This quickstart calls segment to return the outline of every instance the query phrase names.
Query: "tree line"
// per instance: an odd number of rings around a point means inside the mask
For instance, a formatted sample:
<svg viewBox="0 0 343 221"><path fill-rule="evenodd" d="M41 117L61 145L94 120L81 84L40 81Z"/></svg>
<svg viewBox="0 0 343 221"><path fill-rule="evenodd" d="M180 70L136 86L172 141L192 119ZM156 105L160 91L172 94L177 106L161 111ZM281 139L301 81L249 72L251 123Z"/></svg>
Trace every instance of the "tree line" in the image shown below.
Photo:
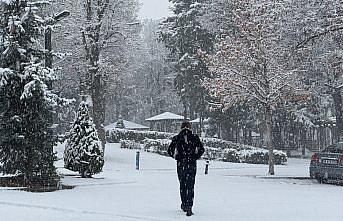
<svg viewBox="0 0 343 221"><path fill-rule="evenodd" d="M252 132L263 138L261 145L269 149L269 174L274 174L273 148L285 149L286 144L290 150L300 144L311 149L312 141L325 139L327 144L341 140L343 133L341 88L342 84L341 30L342 24L342 5L340 1L277 1L265 0L261 1L251 0L236 1L226 0L171 0L174 15L169 17L162 22L160 28L160 38L175 56L177 74L175 84L184 106L185 117L210 117L221 131L216 131L227 139L247 143L252 143ZM322 127L331 131L327 134L322 132Z"/></svg>
<svg viewBox="0 0 343 221"><path fill-rule="evenodd" d="M316 146L323 147L339 140L342 135L343 125L341 89L342 85L342 51L341 47L342 5L339 1L297 1L245 0L241 1L225 0L171 0L173 14L161 21L139 21L137 14L139 6L138 0L106 0L81 2L69 0L47 1L21 0L9 0L1 3L0 34L0 104L0 147L1 171L7 173L24 173L28 181L36 174L57 174L53 165L54 155L51 148L57 141L56 133L62 134L70 130L79 131L79 125L95 126L99 139L91 139L93 146L99 149L99 140L103 149L106 140L104 126L119 119L125 119L143 123L146 118L165 111L182 113L186 119L200 118L200 128L204 128L205 118L207 134L236 142L267 147L270 151L270 174L274 174L272 148L289 150L300 147L312 148ZM83 167L81 172L85 177L102 167L103 161L99 159L98 167L94 170ZM47 30L53 30L51 44L46 44ZM80 113L86 107L91 118ZM93 149L101 155L104 151Z"/></svg>

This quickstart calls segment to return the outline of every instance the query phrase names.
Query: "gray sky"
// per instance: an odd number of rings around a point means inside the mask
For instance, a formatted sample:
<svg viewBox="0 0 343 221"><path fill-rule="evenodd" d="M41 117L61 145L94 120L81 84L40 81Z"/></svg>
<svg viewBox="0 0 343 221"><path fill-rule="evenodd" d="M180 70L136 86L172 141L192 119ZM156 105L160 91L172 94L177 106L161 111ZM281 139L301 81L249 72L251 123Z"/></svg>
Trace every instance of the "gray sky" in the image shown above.
<svg viewBox="0 0 343 221"><path fill-rule="evenodd" d="M139 17L143 19L147 18L154 19L160 19L167 16L171 14L171 13L168 8L170 5L171 4L167 1L169 0L139 0L141 3L142 4L140 9L139 16Z"/></svg>

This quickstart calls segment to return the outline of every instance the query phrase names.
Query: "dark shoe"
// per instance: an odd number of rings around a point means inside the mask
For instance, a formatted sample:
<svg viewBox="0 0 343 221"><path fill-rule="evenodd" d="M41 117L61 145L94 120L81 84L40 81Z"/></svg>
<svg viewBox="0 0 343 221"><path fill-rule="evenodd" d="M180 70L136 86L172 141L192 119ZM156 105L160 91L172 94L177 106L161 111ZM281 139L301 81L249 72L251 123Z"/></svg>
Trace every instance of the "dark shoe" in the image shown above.
<svg viewBox="0 0 343 221"><path fill-rule="evenodd" d="M189 209L187 209L186 216L190 216L194 215L191 208Z"/></svg>
<svg viewBox="0 0 343 221"><path fill-rule="evenodd" d="M182 203L181 205L181 209L185 212L187 212L187 210L183 205Z"/></svg>

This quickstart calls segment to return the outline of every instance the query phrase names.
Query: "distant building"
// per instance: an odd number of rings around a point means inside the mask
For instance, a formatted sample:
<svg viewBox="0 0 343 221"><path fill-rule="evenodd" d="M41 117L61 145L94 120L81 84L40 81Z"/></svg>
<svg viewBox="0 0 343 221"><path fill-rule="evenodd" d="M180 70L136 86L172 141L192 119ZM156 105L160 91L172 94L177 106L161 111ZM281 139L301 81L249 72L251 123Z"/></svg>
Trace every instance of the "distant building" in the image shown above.
<svg viewBox="0 0 343 221"><path fill-rule="evenodd" d="M131 130L149 130L149 127L142 125L129 121L125 120L121 120L124 126L124 129ZM115 128L118 128L118 122L114 122L116 123L113 123L109 125L105 126L105 130L111 130Z"/></svg>
<svg viewBox="0 0 343 221"><path fill-rule="evenodd" d="M170 112L165 112L163 113L146 119L146 121L150 123L150 130L156 130L162 132L168 132L175 133L179 131L181 123L184 121L184 117L180 115L175 114Z"/></svg>
<svg viewBox="0 0 343 221"><path fill-rule="evenodd" d="M195 133L200 134L198 135L204 136L206 131L205 128L208 127L209 122L209 118L203 119L201 127L203 128L200 128L200 118L197 118L189 122L192 124L192 128L194 132Z"/></svg>

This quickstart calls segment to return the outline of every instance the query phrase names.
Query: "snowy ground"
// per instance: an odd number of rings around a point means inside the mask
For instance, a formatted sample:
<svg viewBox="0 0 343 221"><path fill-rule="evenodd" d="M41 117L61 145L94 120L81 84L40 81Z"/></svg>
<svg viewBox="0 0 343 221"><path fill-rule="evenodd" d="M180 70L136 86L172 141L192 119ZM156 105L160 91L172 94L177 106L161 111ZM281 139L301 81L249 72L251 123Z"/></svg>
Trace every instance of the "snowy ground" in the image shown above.
<svg viewBox="0 0 343 221"><path fill-rule="evenodd" d="M141 153L141 170L136 172L134 164L135 151L121 149L115 144L107 145L106 154L106 165L103 172L92 179L83 179L72 176L64 176L63 183L78 186L74 189L47 193L33 193L4 189L0 189L0 220L9 221L35 221L39 220L60 221L105 221L109 220L122 221L176 221L185 220L208 221L263 221L275 220L288 221L328 220L333 221L342 219L341 209L343 194L343 187L339 186L319 184L313 180L291 179L289 177L308 177L309 160L290 159L288 165L276 167L277 176L273 178L266 176L267 166L261 165L238 164L219 162L211 162L209 175L204 175L204 161L198 161L198 172L196 186L196 194L193 217L187 217L179 208L178 182L176 176L174 159L148 153ZM59 168L65 174L72 175L72 172ZM57 165L62 168L62 160ZM60 153L63 148L59 147Z"/></svg>

